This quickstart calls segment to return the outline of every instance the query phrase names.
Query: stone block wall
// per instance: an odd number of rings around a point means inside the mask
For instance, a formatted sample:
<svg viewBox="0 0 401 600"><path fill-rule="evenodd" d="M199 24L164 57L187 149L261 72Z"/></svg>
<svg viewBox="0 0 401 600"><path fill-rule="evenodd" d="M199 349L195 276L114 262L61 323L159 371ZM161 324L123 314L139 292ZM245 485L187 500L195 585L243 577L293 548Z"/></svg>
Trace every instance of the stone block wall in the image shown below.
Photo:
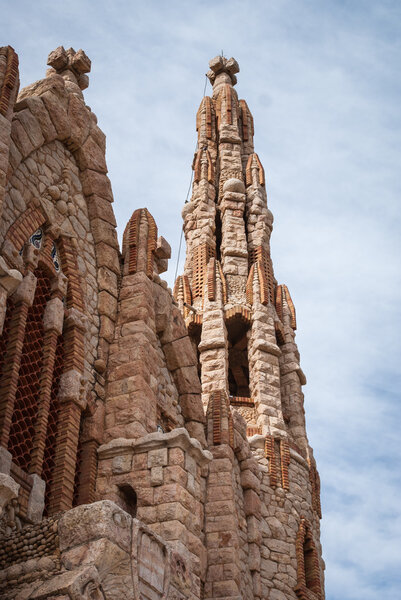
<svg viewBox="0 0 401 600"><path fill-rule="evenodd" d="M164 540L145 525L122 510L112 502L104 501L78 507L64 514L44 522L41 528L33 526L25 529L21 535L14 537L11 546L16 548L5 557L0 553L0 599L7 600L22 598L40 600L57 600L105 599L109 600L150 598L154 600L169 598L194 600L200 596L192 590L191 558L184 550L176 552Z"/></svg>
<svg viewBox="0 0 401 600"><path fill-rule="evenodd" d="M117 439L99 447L99 465L97 491L100 497L112 500L133 514L178 551L185 549L186 554L191 560L191 579L196 597L200 597L201 581L205 582L207 559L204 536L204 510L208 464L213 456L202 448L198 441L189 437L187 430L182 427L167 433L152 433L137 440ZM127 490L131 491L129 497Z"/></svg>

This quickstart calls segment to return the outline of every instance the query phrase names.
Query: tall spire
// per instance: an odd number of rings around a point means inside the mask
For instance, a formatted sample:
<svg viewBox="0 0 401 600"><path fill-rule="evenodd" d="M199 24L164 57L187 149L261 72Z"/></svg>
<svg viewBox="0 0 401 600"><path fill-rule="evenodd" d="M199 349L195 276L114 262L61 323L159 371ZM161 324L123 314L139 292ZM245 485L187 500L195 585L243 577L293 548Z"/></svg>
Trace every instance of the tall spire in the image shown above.
<svg viewBox="0 0 401 600"><path fill-rule="evenodd" d="M301 385L304 381L294 340L295 309L286 286L278 286L274 275L270 247L273 217L267 205L265 172L260 159L254 150L253 140L254 128L252 115L245 100L239 100L235 88L239 66L235 59L217 56L209 62L210 69L207 75L213 88L212 95L202 99L196 118L198 142L193 164L194 180L191 201L184 206L183 213L187 252L184 275L176 280L175 295L186 319L190 335L199 352L203 401L206 408L214 393L221 393L242 413L249 425L249 432L282 437L291 436L308 453L303 417ZM295 376L297 403L292 404L281 384L293 372Z"/></svg>

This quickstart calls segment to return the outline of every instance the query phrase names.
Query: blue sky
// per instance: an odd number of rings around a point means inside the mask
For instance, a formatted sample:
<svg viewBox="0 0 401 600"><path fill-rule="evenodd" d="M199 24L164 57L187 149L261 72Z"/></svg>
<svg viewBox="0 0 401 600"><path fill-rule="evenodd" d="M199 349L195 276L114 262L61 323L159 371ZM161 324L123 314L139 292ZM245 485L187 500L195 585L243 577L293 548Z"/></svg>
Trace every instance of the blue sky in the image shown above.
<svg viewBox="0 0 401 600"><path fill-rule="evenodd" d="M275 216L272 249L276 278L289 286L298 313L298 345L308 384L305 389L308 432L322 478L322 541L326 566L326 600L395 600L401 596L401 529L400 357L400 239L401 77L401 6L400 2L283 0L133 2L113 1L25 2L16 0L3 9L3 43L10 43L19 53L23 87L45 74L47 54L57 46L83 48L92 60L91 84L84 94L107 137L107 158L120 234L135 207L148 206L157 221L160 233L170 241L174 251L167 280L173 282L181 224L180 212L187 192L195 143L195 114L203 93L208 60L223 50L227 57L234 56L240 64L237 91L247 101L255 120L255 146L266 170L270 208Z"/></svg>

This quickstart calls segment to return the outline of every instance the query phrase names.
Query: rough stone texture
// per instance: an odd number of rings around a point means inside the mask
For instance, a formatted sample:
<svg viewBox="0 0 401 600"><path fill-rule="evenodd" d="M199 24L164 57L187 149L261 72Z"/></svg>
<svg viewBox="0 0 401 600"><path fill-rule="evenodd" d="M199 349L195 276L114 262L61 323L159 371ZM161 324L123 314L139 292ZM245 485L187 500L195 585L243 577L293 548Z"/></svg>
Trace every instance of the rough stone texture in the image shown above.
<svg viewBox="0 0 401 600"><path fill-rule="evenodd" d="M18 60L12 47L0 48L0 511L0 600L116 600L120 599L231 600L324 599L324 563L321 557L319 477L306 434L302 387L306 382L295 341L296 311L287 287L276 283L270 250L273 216L268 210L263 166L253 147L253 119L245 100L238 100L235 87L238 62L219 56L209 62L213 96L203 98L197 116L198 147L195 156L193 194L183 211L187 251L184 274L177 279L173 295L161 277L172 251L147 208L136 209L127 225L120 253L105 158L105 138L83 97L91 62L83 51L60 47L49 54L47 77L23 89L18 97Z"/></svg>

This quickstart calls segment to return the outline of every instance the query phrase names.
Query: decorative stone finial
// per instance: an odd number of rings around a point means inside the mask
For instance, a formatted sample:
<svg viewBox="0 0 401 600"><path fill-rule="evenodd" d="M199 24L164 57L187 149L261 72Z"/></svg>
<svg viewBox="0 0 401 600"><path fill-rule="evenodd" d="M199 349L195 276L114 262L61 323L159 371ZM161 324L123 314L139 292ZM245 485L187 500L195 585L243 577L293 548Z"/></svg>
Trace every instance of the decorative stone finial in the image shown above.
<svg viewBox="0 0 401 600"><path fill-rule="evenodd" d="M207 75L212 85L214 85L216 81L217 76L223 74L227 75L225 76L226 82L235 85L237 81L236 75L234 75L240 71L239 66L237 62L234 58L227 59L223 56L217 56L210 60L209 63L210 70L208 71Z"/></svg>
<svg viewBox="0 0 401 600"><path fill-rule="evenodd" d="M89 79L86 73L89 73L91 69L91 62L90 60L82 49L78 50L77 52L72 48L65 50L63 46L60 46L49 54L47 64L52 67L53 71L63 76L72 74L81 90L86 89L89 84Z"/></svg>

